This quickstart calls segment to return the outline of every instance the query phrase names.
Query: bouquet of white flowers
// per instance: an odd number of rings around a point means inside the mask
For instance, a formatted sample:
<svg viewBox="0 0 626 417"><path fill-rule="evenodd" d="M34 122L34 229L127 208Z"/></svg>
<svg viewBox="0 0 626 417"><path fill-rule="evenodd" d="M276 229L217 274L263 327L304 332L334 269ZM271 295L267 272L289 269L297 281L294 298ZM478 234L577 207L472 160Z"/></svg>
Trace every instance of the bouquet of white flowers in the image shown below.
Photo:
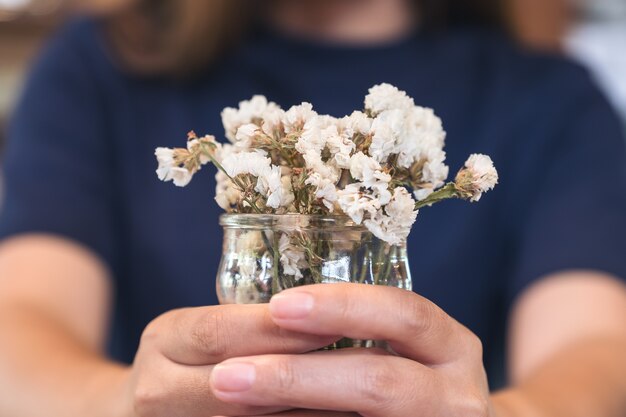
<svg viewBox="0 0 626 417"><path fill-rule="evenodd" d="M453 182L445 183L449 170L445 163L444 140L446 135L441 121L431 109L417 106L408 94L387 83L372 87L365 99L365 109L341 118L317 114L310 103L302 103L286 111L260 95L239 104L239 108L225 108L221 115L228 144L221 144L212 136L197 137L193 132L189 134L186 148L157 148L155 153L159 164L157 172L159 178L179 186L186 186L202 166L210 162L217 167L216 201L228 213L328 215L347 215L357 224L362 224L375 236L391 245L405 243L420 208L448 198L459 198L475 201L497 184L498 175L489 156L477 154L471 155Z"/></svg>
<svg viewBox="0 0 626 417"><path fill-rule="evenodd" d="M198 137L191 131L186 148L156 148L158 178L181 186L186 186L203 165L211 163L217 167L216 201L228 214L219 219L225 231L222 259L217 278L218 297L221 303L267 303L273 295L287 288L316 283L349 282L391 286L410 290L412 285L406 247L406 240L420 208L453 197L478 201L483 193L496 185L498 176L490 157L478 154L471 155L453 182L446 183L448 168L445 164L444 140L445 136L441 121L431 109L417 106L407 94L388 84L372 87L365 99L365 109L342 118L317 114L310 103L302 103L285 111L261 95L221 112L228 144L221 144L212 136ZM327 348L382 346L379 342L342 339Z"/></svg>

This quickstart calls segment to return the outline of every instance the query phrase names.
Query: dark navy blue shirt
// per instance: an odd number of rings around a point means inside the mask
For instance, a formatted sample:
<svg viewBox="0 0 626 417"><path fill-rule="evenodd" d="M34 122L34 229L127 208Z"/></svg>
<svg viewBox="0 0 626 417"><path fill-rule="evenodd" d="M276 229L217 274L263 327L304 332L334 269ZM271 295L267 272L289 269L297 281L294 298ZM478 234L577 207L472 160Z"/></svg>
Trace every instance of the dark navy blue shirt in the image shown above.
<svg viewBox="0 0 626 417"><path fill-rule="evenodd" d="M618 120L584 70L562 58L526 53L502 37L475 29L455 29L437 36L419 32L392 44L370 47L334 46L293 39L267 32L258 33L194 80L174 81L163 78L143 78L120 71L110 57L96 22L85 20L68 25L47 47L32 72L10 126L8 148L5 156L6 194L0 225L1 237L28 232L44 232L68 237L90 248L111 267L116 293L110 355L119 360L132 361L143 327L157 315L177 307L216 304L215 277L221 251L220 209L214 201L214 175L204 171L185 190L157 181L154 150L158 146L181 146L189 130L223 136L220 111L258 93L286 107L310 100L319 112L342 116L362 107L367 88L385 81L407 91L418 104L434 108L446 124L448 163L454 172L472 151L492 155L501 177L499 186L476 205L454 200L421 210L408 242L415 291L432 300L481 337L489 363L502 344L506 315L518 295L533 282L551 273L572 269L592 269L626 277L626 164L624 143Z"/></svg>

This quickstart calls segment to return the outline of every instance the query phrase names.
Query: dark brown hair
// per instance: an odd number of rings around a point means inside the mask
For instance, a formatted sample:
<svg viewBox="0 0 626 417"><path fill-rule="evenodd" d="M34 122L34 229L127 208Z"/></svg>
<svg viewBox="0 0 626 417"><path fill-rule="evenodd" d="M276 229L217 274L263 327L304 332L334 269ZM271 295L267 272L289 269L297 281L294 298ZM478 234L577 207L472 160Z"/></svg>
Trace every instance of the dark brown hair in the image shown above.
<svg viewBox="0 0 626 417"><path fill-rule="evenodd" d="M166 74L186 75L206 66L222 52L234 44L243 34L253 18L259 11L259 5L263 1L243 0L135 0L130 7L107 20L107 31L115 52L123 66L133 71L148 74ZM496 26L502 24L502 15L501 0L415 0L424 26L430 30L443 30L452 25L468 23Z"/></svg>

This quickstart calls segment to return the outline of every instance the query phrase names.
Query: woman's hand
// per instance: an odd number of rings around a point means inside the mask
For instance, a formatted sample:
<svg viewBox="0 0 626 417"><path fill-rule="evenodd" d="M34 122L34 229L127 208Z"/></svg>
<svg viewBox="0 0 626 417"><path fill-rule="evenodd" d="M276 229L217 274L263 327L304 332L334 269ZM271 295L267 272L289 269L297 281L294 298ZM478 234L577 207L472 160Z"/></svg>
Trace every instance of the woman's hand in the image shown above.
<svg viewBox="0 0 626 417"><path fill-rule="evenodd" d="M278 405L263 407L249 406L245 404L227 404L213 396L209 382L213 365L229 358L272 353L277 354L296 354L318 349L335 341L337 337L320 336L299 334L279 327L271 321L267 305L231 305L177 310L165 314L157 318L146 328L131 372L129 396L134 407L134 416L165 417L177 416L196 417L209 417L217 415L249 415L273 413L292 408Z"/></svg>
<svg viewBox="0 0 626 417"><path fill-rule="evenodd" d="M240 357L227 360L214 368L211 377L212 393L222 402L247 406L278 407L353 412L368 417L436 417L485 417L493 415L486 376L482 361L482 347L478 338L431 302L411 292L392 288L350 284L308 286L289 290L275 296L270 303L271 319L284 330L322 336L341 335L356 339L386 340L397 355L374 349L350 349L297 355L285 354ZM290 412L282 416L297 416L326 415L321 413Z"/></svg>

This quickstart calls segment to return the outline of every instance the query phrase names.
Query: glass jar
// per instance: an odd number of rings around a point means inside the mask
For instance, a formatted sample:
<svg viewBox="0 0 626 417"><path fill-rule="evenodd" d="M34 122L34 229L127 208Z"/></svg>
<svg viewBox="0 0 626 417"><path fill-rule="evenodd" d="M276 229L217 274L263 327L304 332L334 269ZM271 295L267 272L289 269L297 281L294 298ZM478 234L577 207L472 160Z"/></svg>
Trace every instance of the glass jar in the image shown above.
<svg viewBox="0 0 626 417"><path fill-rule="evenodd" d="M357 283L390 286L408 290L413 289L407 255L406 245L392 246L376 237L363 225L357 225L348 216L327 216L288 214L282 215L244 214L225 214L220 217L220 223L224 230L223 252L217 278L217 295L221 304L246 304L267 303L273 295L285 289L319 283ZM354 341L345 339L333 347L372 346L374 341Z"/></svg>

